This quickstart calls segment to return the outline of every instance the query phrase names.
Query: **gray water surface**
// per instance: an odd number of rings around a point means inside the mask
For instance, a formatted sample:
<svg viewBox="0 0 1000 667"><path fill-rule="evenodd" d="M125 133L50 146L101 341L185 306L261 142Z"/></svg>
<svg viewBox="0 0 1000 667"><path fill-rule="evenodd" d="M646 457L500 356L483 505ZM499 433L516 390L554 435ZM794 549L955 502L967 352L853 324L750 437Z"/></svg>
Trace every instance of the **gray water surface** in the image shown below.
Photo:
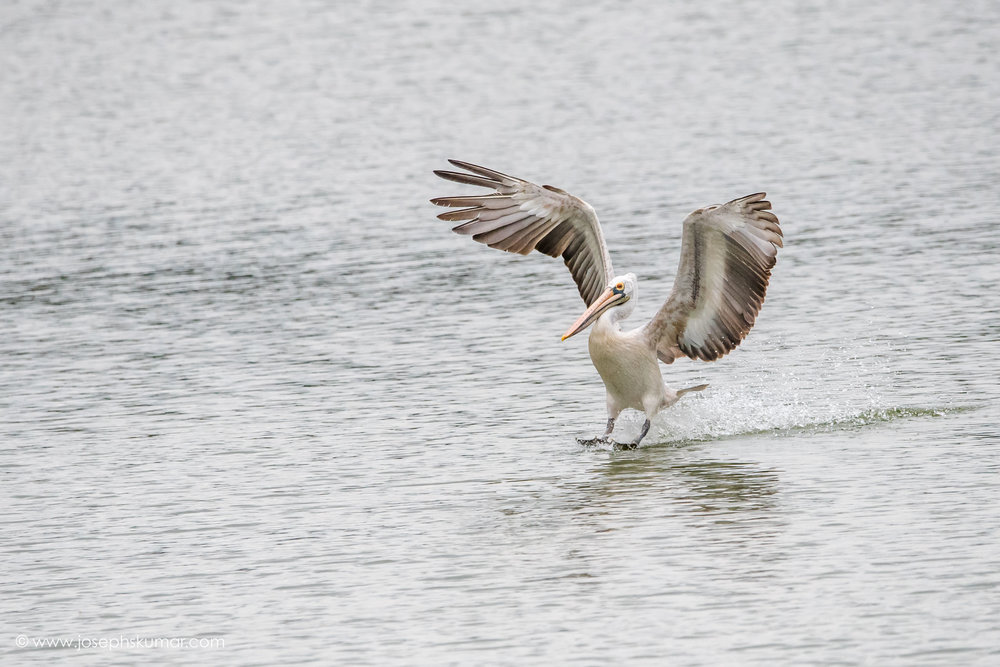
<svg viewBox="0 0 1000 667"><path fill-rule="evenodd" d="M1000 4L907 2L550 4L171 2L110 2L12 2L0 12L0 662L29 665L72 659L97 664L814 664L987 665L1000 663L1000 161L998 157ZM585 338L558 339L584 307L561 261L502 254L451 233L427 199L469 191L430 174L452 156L581 195L599 211L617 271L638 274L641 298L631 325L642 325L668 294L679 251L680 223L692 209L766 189L787 235L761 315L745 344L719 363L680 361L662 370L669 386L711 385L661 414L637 452L580 447L574 438L599 433L605 421L604 389L588 358ZM213 648L99 647L78 640L123 637L224 639ZM636 435L641 416L623 416L620 438ZM45 638L77 640L77 646L41 648Z"/></svg>

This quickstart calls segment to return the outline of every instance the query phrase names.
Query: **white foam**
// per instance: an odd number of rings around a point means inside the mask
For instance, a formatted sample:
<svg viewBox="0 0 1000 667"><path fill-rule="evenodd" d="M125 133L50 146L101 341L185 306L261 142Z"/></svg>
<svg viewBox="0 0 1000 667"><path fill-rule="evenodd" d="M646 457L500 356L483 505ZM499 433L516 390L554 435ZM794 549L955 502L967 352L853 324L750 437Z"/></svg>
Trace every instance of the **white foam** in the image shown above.
<svg viewBox="0 0 1000 667"><path fill-rule="evenodd" d="M742 355L721 374L709 369L682 386L708 381L711 385L705 391L687 395L675 405L661 413L654 422L651 436L662 441L707 439L772 430L792 429L827 424L840 424L867 420L871 415L887 411L885 396L891 394L892 377L887 361L887 341L847 341L841 346L820 350L790 350L773 341L765 349ZM667 378L671 384L677 383L674 378Z"/></svg>

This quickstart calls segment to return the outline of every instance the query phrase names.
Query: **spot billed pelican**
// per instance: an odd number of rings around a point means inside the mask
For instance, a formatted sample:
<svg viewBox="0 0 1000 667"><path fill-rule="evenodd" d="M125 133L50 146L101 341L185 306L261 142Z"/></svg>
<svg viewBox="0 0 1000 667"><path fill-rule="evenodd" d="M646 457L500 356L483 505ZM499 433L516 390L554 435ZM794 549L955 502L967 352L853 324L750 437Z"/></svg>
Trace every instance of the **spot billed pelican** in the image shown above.
<svg viewBox="0 0 1000 667"><path fill-rule="evenodd" d="M625 332L620 326L637 305L637 279L634 273L615 275L598 218L590 204L551 185L542 186L483 167L456 160L448 161L463 172L437 170L433 173L446 180L492 189L491 194L434 198L431 204L461 208L438 215L444 221L462 221L452 230L494 248L525 255L534 250L565 260L587 308L562 336L563 341L594 324L589 337L589 354L606 387L608 419L604 435L581 443L609 442L619 413L628 408L644 412L646 417L639 437L622 447L635 449L648 432L652 417L688 392L704 390L707 384L674 391L664 385L657 359L668 365L681 356L708 361L717 360L738 346L753 325L763 302L771 271L782 243L782 232L764 192L697 209L684 220L679 264L670 296L646 325Z"/></svg>

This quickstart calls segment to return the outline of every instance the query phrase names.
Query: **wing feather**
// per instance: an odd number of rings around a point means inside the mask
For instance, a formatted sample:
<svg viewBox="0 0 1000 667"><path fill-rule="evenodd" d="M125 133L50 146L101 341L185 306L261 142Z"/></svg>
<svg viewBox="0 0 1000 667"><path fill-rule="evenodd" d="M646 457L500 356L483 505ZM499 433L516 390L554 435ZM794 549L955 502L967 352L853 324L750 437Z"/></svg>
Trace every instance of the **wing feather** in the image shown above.
<svg viewBox="0 0 1000 667"><path fill-rule="evenodd" d="M448 160L451 164L470 173L438 170L435 174L449 181L489 188L495 192L484 195L453 196L431 199L432 204L448 207L464 207L437 215L441 220L464 223L452 228L457 233L472 236L473 240L501 250L526 255L535 250L553 257L562 257L587 305L592 304L614 277L613 270L601 227L593 208L582 200L552 186L541 186L480 166L456 160Z"/></svg>
<svg viewBox="0 0 1000 667"><path fill-rule="evenodd" d="M776 260L777 248L783 245L781 228L764 193L757 193L731 201L725 205L708 207L694 212L684 221L681 256L671 295L643 330L643 334L663 362L670 363L680 354L708 361L718 359L738 346L753 326L764 300L771 272Z"/></svg>

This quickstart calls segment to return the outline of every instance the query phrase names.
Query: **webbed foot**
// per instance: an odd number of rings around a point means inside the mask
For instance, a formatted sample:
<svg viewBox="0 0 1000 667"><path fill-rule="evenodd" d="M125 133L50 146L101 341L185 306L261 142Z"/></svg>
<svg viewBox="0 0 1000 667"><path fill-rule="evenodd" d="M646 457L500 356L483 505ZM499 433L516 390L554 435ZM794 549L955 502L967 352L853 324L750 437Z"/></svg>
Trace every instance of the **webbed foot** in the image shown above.
<svg viewBox="0 0 1000 667"><path fill-rule="evenodd" d="M589 439L577 438L578 443L585 446L592 446L602 444L615 443L611 438L611 434L614 428L615 418L609 417L607 424L605 433L601 436Z"/></svg>
<svg viewBox="0 0 1000 667"><path fill-rule="evenodd" d="M588 439L581 438L577 438L578 443L584 446L594 446L598 445L605 444L612 442L607 436L601 436Z"/></svg>
<svg viewBox="0 0 1000 667"><path fill-rule="evenodd" d="M638 441L634 442L626 443L613 442L612 444L614 450L626 451L638 449Z"/></svg>

